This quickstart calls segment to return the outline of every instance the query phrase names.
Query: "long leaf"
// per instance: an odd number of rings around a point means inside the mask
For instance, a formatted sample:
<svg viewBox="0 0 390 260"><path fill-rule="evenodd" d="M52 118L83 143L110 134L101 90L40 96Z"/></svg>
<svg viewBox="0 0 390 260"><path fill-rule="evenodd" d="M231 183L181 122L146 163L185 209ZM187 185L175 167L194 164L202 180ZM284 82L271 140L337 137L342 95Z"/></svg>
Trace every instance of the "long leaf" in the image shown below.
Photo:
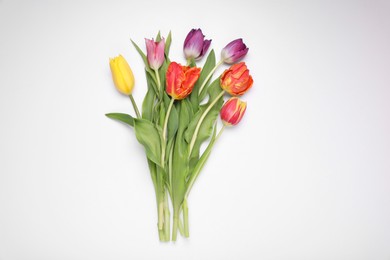
<svg viewBox="0 0 390 260"><path fill-rule="evenodd" d="M168 57L169 55L170 47L172 40L172 38L171 31L170 31L165 42L165 56Z"/></svg>
<svg viewBox="0 0 390 260"><path fill-rule="evenodd" d="M189 98L190 98L191 103L194 111L195 113L198 109L200 101L205 97L199 97L199 89L209 74L215 66L216 63L215 58L215 54L214 50L211 50L202 69L200 76L194 87L194 88Z"/></svg>
<svg viewBox="0 0 390 260"><path fill-rule="evenodd" d="M110 113L106 114L107 117L124 123L133 127L134 125L134 118L131 116L127 114L121 113Z"/></svg>
<svg viewBox="0 0 390 260"><path fill-rule="evenodd" d="M185 194L185 198L187 198L196 180L204 166L208 159L211 153L211 152L216 140L216 131L217 127L215 125L212 137L210 141L210 142L200 158L193 170L187 183L186 191Z"/></svg>
<svg viewBox="0 0 390 260"><path fill-rule="evenodd" d="M149 88L144 98L144 100L142 106L142 118L147 120L152 121L153 117L153 109L155 102L155 96L156 96L153 89Z"/></svg>
<svg viewBox="0 0 390 260"><path fill-rule="evenodd" d="M145 69L152 79L156 82L156 77L155 79L154 73L151 69L149 65L147 57L137 44L132 40L131 41L132 43L142 58L145 66Z"/></svg>
<svg viewBox="0 0 390 260"><path fill-rule="evenodd" d="M183 201L185 193L186 187L186 178L188 175L189 168L188 149L188 145L185 141L183 135L186 128L190 120L190 113L191 115L190 105L188 101L184 99L184 100L178 102L179 118L179 125L174 146L173 158L172 167L172 195L173 205L176 210L180 207Z"/></svg>
<svg viewBox="0 0 390 260"><path fill-rule="evenodd" d="M156 164L161 166L161 145L160 134L156 127L149 121L144 119L134 119L134 127L137 140L144 146L146 153L147 157Z"/></svg>

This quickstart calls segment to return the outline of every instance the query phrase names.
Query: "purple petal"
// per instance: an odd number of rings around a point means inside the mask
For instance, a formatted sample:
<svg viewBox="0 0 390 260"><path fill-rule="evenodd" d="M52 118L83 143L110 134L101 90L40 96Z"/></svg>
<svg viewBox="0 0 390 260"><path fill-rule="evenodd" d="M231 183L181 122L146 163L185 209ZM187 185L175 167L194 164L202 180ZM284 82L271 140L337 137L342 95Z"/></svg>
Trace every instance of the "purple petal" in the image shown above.
<svg viewBox="0 0 390 260"><path fill-rule="evenodd" d="M232 63L235 63L241 59L248 53L249 49L250 48L247 48L243 50L237 52L231 57Z"/></svg>
<svg viewBox="0 0 390 260"><path fill-rule="evenodd" d="M210 46L212 40L204 40L203 45L203 47L201 52L198 58L199 59L203 57L206 53Z"/></svg>
<svg viewBox="0 0 390 260"><path fill-rule="evenodd" d="M192 29L187 35L185 40L184 43L183 49L184 48L186 47L188 43L191 39L195 33L196 31L196 29Z"/></svg>
<svg viewBox="0 0 390 260"><path fill-rule="evenodd" d="M225 47L221 52L222 59L223 59L225 63L231 64L236 62L247 54L248 50L249 50L241 38L234 40L225 46Z"/></svg>
<svg viewBox="0 0 390 260"><path fill-rule="evenodd" d="M184 52L187 59L192 58L198 58L201 53L203 48L204 36L201 30L199 29L193 31L191 38L186 42L186 43L184 46Z"/></svg>

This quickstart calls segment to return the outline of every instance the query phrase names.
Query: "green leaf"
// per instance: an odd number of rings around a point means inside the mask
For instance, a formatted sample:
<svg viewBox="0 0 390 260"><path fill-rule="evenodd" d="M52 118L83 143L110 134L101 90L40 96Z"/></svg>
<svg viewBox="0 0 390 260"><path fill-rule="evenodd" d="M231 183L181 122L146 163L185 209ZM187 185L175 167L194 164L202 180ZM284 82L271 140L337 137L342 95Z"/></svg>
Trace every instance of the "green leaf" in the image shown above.
<svg viewBox="0 0 390 260"><path fill-rule="evenodd" d="M148 120L148 121L152 121L153 117L153 109L155 101L155 96L156 96L153 89L149 88L144 98L142 106L142 118Z"/></svg>
<svg viewBox="0 0 390 260"><path fill-rule="evenodd" d="M134 126L134 118L131 116L127 114L121 113L110 113L106 114L107 117L124 123L131 126Z"/></svg>
<svg viewBox="0 0 390 260"><path fill-rule="evenodd" d="M176 133L178 128L179 116L176 108L174 104L171 109L170 115L168 120L167 133L167 140L169 140L174 137L174 136ZM171 100L171 99L165 92L164 95L164 102L166 110L168 110L169 104Z"/></svg>
<svg viewBox="0 0 390 260"><path fill-rule="evenodd" d="M214 80L208 88L209 100L213 100L223 91L220 85L220 77L218 77L218 78Z"/></svg>
<svg viewBox="0 0 390 260"><path fill-rule="evenodd" d="M189 124L184 136L187 142L190 143L193 135L195 131L197 125L202 115L207 108L217 97L222 91L219 85L219 79L217 79L209 86L209 101L204 105L200 106L200 108L194 116ZM197 143L201 143L211 136L214 123L218 115L223 104L223 98L220 98L210 110L204 119L200 127L197 138Z"/></svg>
<svg viewBox="0 0 390 260"><path fill-rule="evenodd" d="M159 91L157 89L157 85L156 81L155 76L150 74L146 69L145 71L146 77L148 88L148 89L152 89L154 93L158 96L159 96Z"/></svg>
<svg viewBox="0 0 390 260"><path fill-rule="evenodd" d="M161 167L161 145L160 134L156 127L149 121L144 119L134 119L134 124L135 134L138 141L144 146L146 153L147 157L152 161Z"/></svg>
<svg viewBox="0 0 390 260"><path fill-rule="evenodd" d="M169 55L169 52L172 39L171 31L170 31L165 42L165 53L166 59Z"/></svg>
<svg viewBox="0 0 390 260"><path fill-rule="evenodd" d="M145 66L145 69L153 80L156 82L156 77L155 79L154 73L151 69L148 62L147 57L137 44L132 40L131 41L132 43L142 58Z"/></svg>
<svg viewBox="0 0 390 260"><path fill-rule="evenodd" d="M145 66L146 67L150 69L149 66L148 62L147 57L137 44L132 40L131 39L132 44L133 44L137 51L140 55L142 58L144 62Z"/></svg>
<svg viewBox="0 0 390 260"><path fill-rule="evenodd" d="M161 84L160 97L165 92L166 86L166 72L168 68L170 61L166 59L165 59L162 65L159 69L160 82Z"/></svg>
<svg viewBox="0 0 390 260"><path fill-rule="evenodd" d="M160 106L159 115L159 125L162 129L163 127L166 115L165 104L162 102L161 101L159 108Z"/></svg>
<svg viewBox="0 0 390 260"><path fill-rule="evenodd" d="M217 118L219 114L221 108L223 104L223 99L221 96L216 103L212 107L204 118L200 126L190 157L190 173L197 163L199 159L199 154L202 143L208 139L211 135ZM196 128L198 124L200 119L210 105L218 96L222 91L219 85L219 79L217 79L209 86L209 101L204 105L202 105L198 111L193 117L184 135L185 139L187 143L191 143Z"/></svg>
<svg viewBox="0 0 390 260"><path fill-rule="evenodd" d="M184 139L183 135L185 130L187 126L190 121L190 115L192 114L191 107L190 103L185 99L178 102L179 120L179 124L174 146L173 158L172 167L172 196L173 205L175 209L179 208L183 201L186 189L186 179L188 175L189 169L188 146Z"/></svg>
<svg viewBox="0 0 390 260"><path fill-rule="evenodd" d="M159 42L161 41L161 35L160 31L159 31L156 37L156 40L154 41Z"/></svg>
<svg viewBox="0 0 390 260"><path fill-rule="evenodd" d="M203 66L202 71L200 75L199 79L196 84L195 87L197 87L196 91L198 92L199 100L197 104L199 104L205 97L207 93L207 86L209 83L212 77L210 77L205 86L203 89L202 93L199 93L199 89L202 84L203 84L207 77L214 68L215 66L215 54L214 50L211 50L211 51L207 57L207 59L204 65ZM195 105L193 104L192 104L193 106Z"/></svg>
<svg viewBox="0 0 390 260"><path fill-rule="evenodd" d="M211 152L216 140L216 131L217 127L215 125L214 129L210 142L192 171L190 174L186 189L185 196L185 198L187 198L192 188L192 187L208 159L211 153Z"/></svg>

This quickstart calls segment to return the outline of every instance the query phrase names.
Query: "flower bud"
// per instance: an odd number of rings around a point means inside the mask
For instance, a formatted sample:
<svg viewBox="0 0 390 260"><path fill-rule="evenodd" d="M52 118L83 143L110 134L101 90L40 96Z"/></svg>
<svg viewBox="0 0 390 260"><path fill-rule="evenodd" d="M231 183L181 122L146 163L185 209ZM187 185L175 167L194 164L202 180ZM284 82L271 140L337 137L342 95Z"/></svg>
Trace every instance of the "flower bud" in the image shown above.
<svg viewBox="0 0 390 260"><path fill-rule="evenodd" d="M244 62L240 62L231 66L230 68L225 70L221 76L220 80L220 84L223 89L231 95L236 96L240 96L242 95L251 88L253 84L253 80L251 75L249 75L249 70Z"/></svg>
<svg viewBox="0 0 390 260"><path fill-rule="evenodd" d="M118 91L126 95L130 95L132 92L134 85L134 77L131 69L129 65L122 55L118 56L110 59L109 61L113 79L115 85Z"/></svg>
<svg viewBox="0 0 390 260"><path fill-rule="evenodd" d="M165 45L165 41L163 37L159 42L155 42L152 38L152 40L149 39L145 39L147 52L147 57L150 68L157 70L160 68L163 63L165 58L164 55Z"/></svg>
<svg viewBox="0 0 390 260"><path fill-rule="evenodd" d="M246 110L246 102L241 101L239 98L235 97L231 97L222 107L220 112L220 116L224 124L228 126L235 125L237 125L241 120Z"/></svg>
<svg viewBox="0 0 390 260"><path fill-rule="evenodd" d="M171 62L167 69L166 76L166 90L169 95L176 100L180 100L186 98L192 91L194 86L200 75L201 69L196 67L183 66L175 62Z"/></svg>
<svg viewBox="0 0 390 260"><path fill-rule="evenodd" d="M222 49L221 54L222 61L228 64L234 64L246 55L249 49L249 47L248 49L241 38L233 41L228 44Z"/></svg>
<svg viewBox="0 0 390 260"><path fill-rule="evenodd" d="M204 37L205 37L202 32L201 29L192 29L188 34L184 42L184 44L183 48L186 59L193 59L198 60L202 58L204 56L208 49L211 43L211 40L205 40Z"/></svg>

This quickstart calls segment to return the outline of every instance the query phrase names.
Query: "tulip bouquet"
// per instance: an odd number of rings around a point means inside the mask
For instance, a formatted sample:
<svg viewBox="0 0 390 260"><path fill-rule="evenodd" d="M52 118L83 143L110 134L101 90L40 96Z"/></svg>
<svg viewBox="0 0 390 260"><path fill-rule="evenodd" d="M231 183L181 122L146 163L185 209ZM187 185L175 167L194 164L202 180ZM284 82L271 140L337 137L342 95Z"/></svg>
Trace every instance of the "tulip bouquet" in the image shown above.
<svg viewBox="0 0 390 260"><path fill-rule="evenodd" d="M144 62L147 82L147 90L142 105L141 114L132 95L134 84L134 77L130 67L124 58L120 55L109 60L114 83L119 92L129 96L136 116L120 113L110 113L105 116L124 123L134 128L135 135L140 144L144 146L151 177L155 190L158 217L157 224L160 241L176 241L178 231L185 237L189 237L188 205L187 200L193 185L210 155L214 145L226 127L238 124L245 113L246 103L237 97L242 95L251 88L253 81L245 62L238 62L247 54L248 49L241 39L236 39L225 46L221 52L221 58L217 63L214 51L210 51L202 68L198 67L196 63L206 54L211 44L211 40L207 40L200 29L194 29L189 32L184 42L184 53L187 64L183 65L169 59L169 52L171 41L171 33L164 39L159 33L155 40L146 39L146 55L136 43L132 42ZM215 70L224 63L230 65L221 75L212 80ZM217 121L219 114L223 123L219 131ZM171 235L171 218L170 207L173 211L172 236ZM224 103L225 94L232 96ZM201 144L205 144L205 149L201 150Z"/></svg>

